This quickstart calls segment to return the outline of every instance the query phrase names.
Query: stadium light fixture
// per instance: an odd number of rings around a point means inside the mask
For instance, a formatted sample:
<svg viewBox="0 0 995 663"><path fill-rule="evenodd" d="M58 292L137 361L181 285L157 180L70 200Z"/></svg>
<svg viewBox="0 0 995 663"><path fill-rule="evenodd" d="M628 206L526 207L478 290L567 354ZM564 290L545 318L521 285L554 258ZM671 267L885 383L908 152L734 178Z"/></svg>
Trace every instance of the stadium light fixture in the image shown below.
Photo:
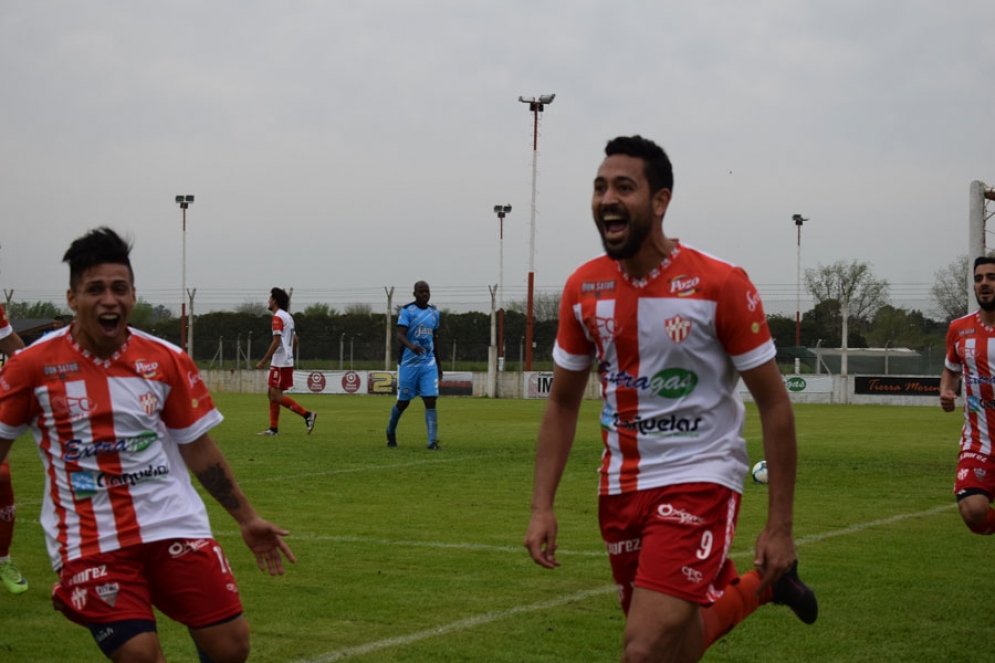
<svg viewBox="0 0 995 663"><path fill-rule="evenodd" d="M194 203L194 195L176 195L175 200L182 210L182 266L181 270L182 274L181 297L181 346L189 355L189 348L187 344L186 287L186 241L185 237L186 229L186 212L189 206Z"/></svg>
<svg viewBox="0 0 995 663"><path fill-rule="evenodd" d="M520 96L519 101L529 105L529 110L533 115L533 153L530 232L530 249L527 304L525 371L532 371L534 315L534 282L535 238L536 194L538 118L540 112L544 111L545 106L552 103L556 94L539 95L538 101L535 97L528 97Z"/></svg>
<svg viewBox="0 0 995 663"><path fill-rule="evenodd" d="M503 371L505 362L504 345L504 311L503 296L504 292L503 277L503 221L506 215L510 213L512 209L511 204L505 205L495 205L493 209L499 220L499 301L500 301L498 313L498 371Z"/></svg>

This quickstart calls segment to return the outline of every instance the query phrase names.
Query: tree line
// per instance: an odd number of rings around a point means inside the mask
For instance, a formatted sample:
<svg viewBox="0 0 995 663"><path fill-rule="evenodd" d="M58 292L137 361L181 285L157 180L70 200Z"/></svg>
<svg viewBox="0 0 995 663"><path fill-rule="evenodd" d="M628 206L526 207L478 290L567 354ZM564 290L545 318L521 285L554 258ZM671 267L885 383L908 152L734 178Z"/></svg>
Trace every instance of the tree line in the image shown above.
<svg viewBox="0 0 995 663"><path fill-rule="evenodd" d="M869 263L858 261L840 261L805 271L805 286L816 304L802 315L799 326L791 316L768 315L768 322L776 344L781 349L794 347L799 330L801 347L841 347L844 315L847 320L847 346L853 348L880 347L905 347L920 351L944 346L947 323L967 312L966 284L970 266L967 256L962 256L937 273L931 293L944 319L927 316L923 311L892 306L888 301L889 283L876 277ZM299 336L299 359L358 368L383 367L389 338L393 363L399 348L394 335L396 312L388 323L385 313L375 313L369 305L351 305L341 312L323 304L315 304L293 313ZM248 302L231 311L216 311L198 315L193 319L194 357L201 364L221 359L256 362L271 342L271 316L264 304ZM487 363L490 343L490 314L481 312L454 313L443 308L439 336L439 353L445 367ZM550 366L559 306L559 295L537 294L534 302L533 359L540 365ZM140 299L132 315L132 325L180 345L179 321L168 308ZM517 363L523 352L526 326L525 301L509 302L504 318L505 362ZM49 302L11 302L8 306L9 318L52 318L69 313L66 309Z"/></svg>

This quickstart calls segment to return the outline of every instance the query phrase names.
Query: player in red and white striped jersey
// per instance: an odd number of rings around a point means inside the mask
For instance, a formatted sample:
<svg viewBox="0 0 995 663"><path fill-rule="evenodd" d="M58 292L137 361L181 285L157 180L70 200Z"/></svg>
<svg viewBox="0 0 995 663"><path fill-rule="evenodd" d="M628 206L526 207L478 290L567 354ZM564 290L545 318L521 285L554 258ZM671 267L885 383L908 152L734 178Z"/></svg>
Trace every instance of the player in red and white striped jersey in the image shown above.
<svg viewBox="0 0 995 663"><path fill-rule="evenodd" d="M126 326L136 302L129 244L108 228L99 228L74 241L63 258L70 266L69 306L77 315L72 325L47 336L11 358L0 375L0 458L5 458L14 439L30 428L45 466L46 484L41 518L52 564L61 579L53 591L53 603L67 618L88 627L104 653L114 661L162 660L152 606L188 627L203 660L243 661L249 653L249 632L233 576L220 546L213 539L205 507L191 483L190 471L239 524L244 541L255 554L260 569L282 574L282 556L295 560L283 538L288 532L259 517L241 491L224 457L207 432L222 420L194 364L180 348Z"/></svg>
<svg viewBox="0 0 995 663"><path fill-rule="evenodd" d="M0 463L0 581L10 593L21 594L29 588L28 582L11 559L10 552L16 519L16 507L10 472L10 466L7 459ZM8 357L24 347L24 342L10 324L2 305L0 305L0 353Z"/></svg>
<svg viewBox="0 0 995 663"><path fill-rule="evenodd" d="M697 661L713 642L767 601L789 605L806 624L818 618L815 594L799 580L792 532L796 450L793 410L777 365L760 298L742 269L665 236L661 223L670 201L673 182L671 163L662 149L637 135L610 141L594 183L592 210L606 253L580 267L567 281L561 302L552 388L538 438L532 518L524 542L535 562L555 569L557 525L553 508L555 493L573 442L579 410L592 365L596 365L601 385L603 454L600 468L599 519L626 620L624 662L651 660ZM742 431L746 411L736 389L740 376L750 390L759 410L770 477L768 520L756 543L754 569L738 577L728 554L735 528L748 461Z"/></svg>
<svg viewBox="0 0 995 663"><path fill-rule="evenodd" d="M988 535L995 533L995 510L991 505L995 492L995 457L992 446L995 435L995 339L995 257L981 256L974 261L974 293L980 308L975 312L952 321L947 332L945 365L941 376L940 403L943 411L954 411L958 382L963 378L964 402L964 424L962 430L955 488L960 513L967 527L974 533Z"/></svg>

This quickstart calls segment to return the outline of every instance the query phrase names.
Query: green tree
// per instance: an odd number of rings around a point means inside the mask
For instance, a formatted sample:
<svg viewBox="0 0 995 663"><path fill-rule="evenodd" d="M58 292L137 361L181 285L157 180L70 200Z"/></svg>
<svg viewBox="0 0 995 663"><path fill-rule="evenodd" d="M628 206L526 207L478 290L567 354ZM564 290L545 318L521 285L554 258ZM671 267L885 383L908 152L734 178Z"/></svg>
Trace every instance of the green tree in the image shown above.
<svg viewBox="0 0 995 663"><path fill-rule="evenodd" d="M922 324L922 315L914 316L907 310L889 305L885 305L878 309L871 323L867 338L872 347L900 347L917 348L921 347L925 333Z"/></svg>
<svg viewBox="0 0 995 663"><path fill-rule="evenodd" d="M130 317L130 325L136 328L146 331L167 325L174 319L171 311L163 305L153 305L144 299L139 297Z"/></svg>
<svg viewBox="0 0 995 663"><path fill-rule="evenodd" d="M791 347L796 345L796 325L794 319L780 314L772 314L767 316L768 327L776 347L781 348Z"/></svg>
<svg viewBox="0 0 995 663"><path fill-rule="evenodd" d="M336 311L326 303L316 303L306 307L303 312L304 315L311 316L323 316L327 317L337 315Z"/></svg>
<svg viewBox="0 0 995 663"><path fill-rule="evenodd" d="M841 347L842 333L842 320L840 302L834 299L830 299L819 303L810 310L803 314L801 322L802 344L808 347L814 347L821 344L822 347ZM848 321L848 347L855 348L868 347L868 342L861 334L860 329L863 325L860 320L851 317Z"/></svg>
<svg viewBox="0 0 995 663"><path fill-rule="evenodd" d="M351 303L345 306L344 313L346 315L358 315L360 316L373 314L373 310L371 304L361 303Z"/></svg>
<svg viewBox="0 0 995 663"><path fill-rule="evenodd" d="M61 315L66 315L69 310L65 307L61 307L51 302L36 301L32 303L26 302L12 302L7 311L8 316L13 319L38 318L54 318Z"/></svg>
<svg viewBox="0 0 995 663"><path fill-rule="evenodd" d="M848 320L848 336L861 335L868 329L870 321L878 309L888 303L889 283L874 276L869 263L854 260L849 262L840 260L830 265L820 265L815 269L808 269L805 273L806 286L816 302L817 308L821 304L828 305L819 314L831 316L825 323L837 326L836 338L840 338L842 333L842 314L845 306ZM832 336L831 331L825 328L824 332L828 336Z"/></svg>
<svg viewBox="0 0 995 663"><path fill-rule="evenodd" d="M238 313L259 316L264 316L269 314L269 310L266 304L247 300L235 307L235 312Z"/></svg>

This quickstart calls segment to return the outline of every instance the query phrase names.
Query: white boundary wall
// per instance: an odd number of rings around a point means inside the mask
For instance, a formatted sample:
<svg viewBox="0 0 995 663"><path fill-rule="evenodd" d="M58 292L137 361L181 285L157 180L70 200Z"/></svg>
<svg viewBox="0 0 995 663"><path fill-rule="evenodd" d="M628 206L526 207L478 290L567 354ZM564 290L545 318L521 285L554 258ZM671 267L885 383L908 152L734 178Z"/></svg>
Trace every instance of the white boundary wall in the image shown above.
<svg viewBox="0 0 995 663"><path fill-rule="evenodd" d="M919 376L859 376L789 375L784 377L792 402L803 403L847 404L877 404L938 407L938 392L933 393L932 382L938 379ZM326 386L316 391L320 393L354 393L358 395L369 395L371 381L380 393L391 393L380 389L393 373L388 371L296 371L294 393L315 393L314 389L308 389L305 382L320 373ZM246 393L266 394L268 371L236 370L215 370L202 370L202 376L211 392ZM547 397L552 383L552 372L500 373L497 387L498 397L514 399L521 398L541 399ZM923 385L918 394L890 394L883 391L879 394L857 394L856 387L858 380L873 383L878 379L905 380L915 387L919 382ZM473 397L486 397L488 377L486 372L445 374L467 389L471 384ZM593 375L588 383L585 398L599 399L599 384ZM751 398L741 381L740 391L745 401ZM358 384L353 388L351 383L357 380Z"/></svg>

